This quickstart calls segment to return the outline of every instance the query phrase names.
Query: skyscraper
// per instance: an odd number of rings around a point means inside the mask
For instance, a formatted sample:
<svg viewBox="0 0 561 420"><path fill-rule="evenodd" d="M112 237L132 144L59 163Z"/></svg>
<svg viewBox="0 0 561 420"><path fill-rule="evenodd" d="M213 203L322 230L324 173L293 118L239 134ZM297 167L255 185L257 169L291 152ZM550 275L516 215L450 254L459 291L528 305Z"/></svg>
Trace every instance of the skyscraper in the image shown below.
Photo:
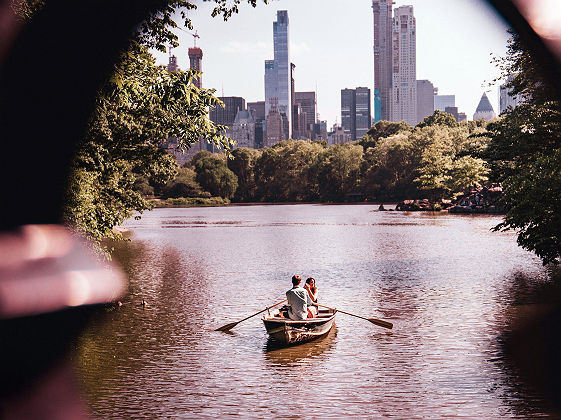
<svg viewBox="0 0 561 420"><path fill-rule="evenodd" d="M355 139L361 139L371 127L372 120L371 113L371 98L370 89L366 87L357 87L355 90Z"/></svg>
<svg viewBox="0 0 561 420"><path fill-rule="evenodd" d="M435 89L433 84L428 80L417 80L417 122L421 122L427 117L433 114L435 109Z"/></svg>
<svg viewBox="0 0 561 420"><path fill-rule="evenodd" d="M202 73L202 63L203 53L200 48L196 46L188 49L188 54L190 61L190 68L194 69ZM193 79L193 84L199 88L203 87L202 86L202 74L198 77Z"/></svg>
<svg viewBox="0 0 561 420"><path fill-rule="evenodd" d="M176 56L171 54L171 52L170 50L169 61L167 67L168 72L177 72L179 69L177 62L177 58Z"/></svg>
<svg viewBox="0 0 561 420"><path fill-rule="evenodd" d="M224 125L229 127L233 126L236 116L239 111L245 110L245 98L239 97L231 96L233 97L217 97L224 103L224 107L218 106L215 107L210 110L210 120L217 124Z"/></svg>
<svg viewBox="0 0 561 420"><path fill-rule="evenodd" d="M288 127L292 127L291 120L292 113L291 92L291 67L289 51L289 22L287 10L279 10L277 13L277 21L273 22L274 60L265 60L265 95L266 115L268 115L272 107L275 107L280 114L288 121ZM285 131L284 135L289 134Z"/></svg>
<svg viewBox="0 0 561 420"><path fill-rule="evenodd" d="M413 11L413 6L401 6L394 10L393 28L392 37L392 60L393 64L392 73L392 121L399 121L403 120L412 125L417 123L416 56L416 22Z"/></svg>
<svg viewBox="0 0 561 420"><path fill-rule="evenodd" d="M490 102L485 92L484 92L477 107L475 114L474 112L473 120L484 119L488 121L497 117Z"/></svg>
<svg viewBox="0 0 561 420"><path fill-rule="evenodd" d="M342 89L341 92L341 124L344 130L344 133L350 135L351 140L356 140L356 93L354 89Z"/></svg>
<svg viewBox="0 0 561 420"><path fill-rule="evenodd" d="M235 147L255 148L255 122L253 112L249 110L239 110L237 113L232 127L230 131L230 137L237 142Z"/></svg>
<svg viewBox="0 0 561 420"><path fill-rule="evenodd" d="M435 110L439 110L444 112L446 107L455 107L455 95L435 95L434 98L434 108Z"/></svg>
<svg viewBox="0 0 561 420"><path fill-rule="evenodd" d="M304 138L314 140L313 136L314 126L316 122L316 93L313 91L308 91L306 92L295 92L295 106L298 106L300 111L299 116L299 126L300 130L299 134L299 138Z"/></svg>
<svg viewBox="0 0 561 420"><path fill-rule="evenodd" d="M371 109L371 93L369 88L363 87L358 87L355 89L345 89L341 90L341 124L345 133L349 135L352 141L362 138L371 127L372 120Z"/></svg>
<svg viewBox="0 0 561 420"><path fill-rule="evenodd" d="M392 99L391 95L392 79L392 0L373 0L372 4L374 23L374 81L375 103L379 102L379 112L375 110L374 121L391 120L391 105Z"/></svg>
<svg viewBox="0 0 561 420"><path fill-rule="evenodd" d="M265 111L265 101L259 101L255 102L247 102L247 109L252 112L255 122L255 148L261 148L263 147L265 131L265 120L266 116Z"/></svg>

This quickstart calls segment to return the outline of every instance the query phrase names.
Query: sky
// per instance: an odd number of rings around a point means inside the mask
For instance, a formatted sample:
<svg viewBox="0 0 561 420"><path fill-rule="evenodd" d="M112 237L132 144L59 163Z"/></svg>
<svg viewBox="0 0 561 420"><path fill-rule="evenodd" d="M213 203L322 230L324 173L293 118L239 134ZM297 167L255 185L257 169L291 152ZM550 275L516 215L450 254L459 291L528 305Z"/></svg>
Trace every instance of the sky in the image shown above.
<svg viewBox="0 0 561 420"><path fill-rule="evenodd" d="M197 2L198 10L188 12L198 33L197 45L203 50L203 87L216 89L217 96L240 96L249 101L264 100L264 60L273 59L273 26L277 10L287 10L289 17L290 59L296 65L295 78L296 91L318 91L317 103L320 119L328 121L328 128L340 120L340 89L366 86L373 90L373 20L371 0L271 0L268 5L261 3L255 8L245 4L240 7L240 12L225 23L222 18L210 18L213 2ZM416 19L417 35L417 79L429 79L439 90L440 95L456 94L456 106L471 119L483 92L487 92L494 109L498 113L498 84L489 88L488 84L500 73L491 61L492 55L505 56L508 36L506 24L482 0L395 0L394 8L405 5L413 5ZM179 67L184 70L189 67L188 48L193 46L194 38L188 32L176 30L181 45L172 51L177 57ZM153 52L159 64L168 64L168 54Z"/></svg>

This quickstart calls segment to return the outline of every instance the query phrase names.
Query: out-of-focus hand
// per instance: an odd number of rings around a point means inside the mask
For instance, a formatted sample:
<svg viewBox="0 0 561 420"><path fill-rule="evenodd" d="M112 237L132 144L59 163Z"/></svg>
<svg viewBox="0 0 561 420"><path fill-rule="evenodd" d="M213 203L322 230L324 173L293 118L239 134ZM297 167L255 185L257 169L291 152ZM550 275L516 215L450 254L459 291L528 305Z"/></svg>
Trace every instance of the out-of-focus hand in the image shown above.
<svg viewBox="0 0 561 420"><path fill-rule="evenodd" d="M76 306L103 303L117 300L125 291L125 277L119 269L99 259L83 240L63 226L55 225L30 225L22 227L17 233L0 233L0 320L49 312Z"/></svg>

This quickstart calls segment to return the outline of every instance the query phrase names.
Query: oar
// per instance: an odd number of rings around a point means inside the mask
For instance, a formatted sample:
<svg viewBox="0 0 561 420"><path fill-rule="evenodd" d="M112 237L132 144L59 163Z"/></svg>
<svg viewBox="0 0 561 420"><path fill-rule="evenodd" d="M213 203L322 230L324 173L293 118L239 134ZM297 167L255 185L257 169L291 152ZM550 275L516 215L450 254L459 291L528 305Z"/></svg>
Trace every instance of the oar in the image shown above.
<svg viewBox="0 0 561 420"><path fill-rule="evenodd" d="M268 307L237 322L233 322L225 325L219 328L215 329L215 331L228 331L233 328L238 324L259 314L263 312L281 304L287 301L287 299L284 300Z"/></svg>
<svg viewBox="0 0 561 420"><path fill-rule="evenodd" d="M391 329L393 328L393 324L390 322L378 319L372 318L367 318L347 312L344 311L339 309L335 309L327 306L315 303L315 305L343 313L349 315L366 320L376 325L386 328Z"/></svg>

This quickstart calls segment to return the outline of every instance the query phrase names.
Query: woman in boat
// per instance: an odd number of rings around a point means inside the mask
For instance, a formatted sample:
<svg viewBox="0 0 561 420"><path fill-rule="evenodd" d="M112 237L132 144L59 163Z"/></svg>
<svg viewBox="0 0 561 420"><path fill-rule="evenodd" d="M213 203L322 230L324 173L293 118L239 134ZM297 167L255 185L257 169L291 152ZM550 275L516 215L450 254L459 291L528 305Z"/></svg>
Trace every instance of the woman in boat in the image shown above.
<svg viewBox="0 0 561 420"><path fill-rule="evenodd" d="M317 303L318 293L318 288L315 280L313 277L309 277L306 281L305 286L304 286L312 302ZM317 316L317 310L318 310L317 306L310 306L306 309L308 309L308 318L312 318Z"/></svg>

